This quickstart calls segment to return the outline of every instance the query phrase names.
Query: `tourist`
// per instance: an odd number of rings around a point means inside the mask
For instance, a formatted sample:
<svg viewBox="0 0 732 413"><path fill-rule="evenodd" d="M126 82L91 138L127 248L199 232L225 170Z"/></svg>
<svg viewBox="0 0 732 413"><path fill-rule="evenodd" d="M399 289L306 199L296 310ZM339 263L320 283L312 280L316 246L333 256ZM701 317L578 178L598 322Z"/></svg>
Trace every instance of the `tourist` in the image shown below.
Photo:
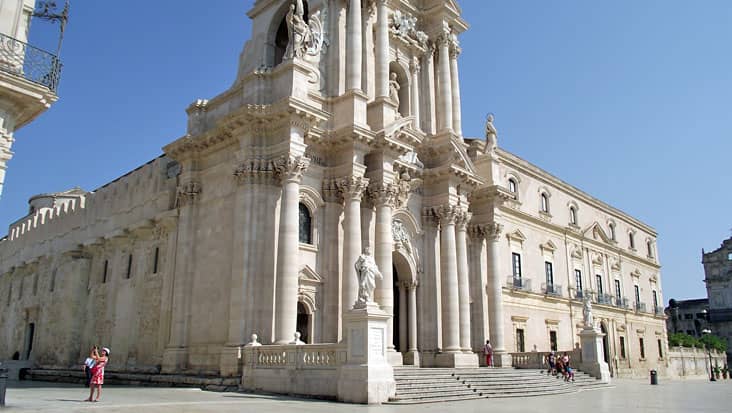
<svg viewBox="0 0 732 413"><path fill-rule="evenodd" d="M565 372L564 379L567 383L571 380L573 383L575 380L574 375L575 375L573 370L569 362L569 360L565 365Z"/></svg>
<svg viewBox="0 0 732 413"><path fill-rule="evenodd" d="M493 350L489 340L486 340L486 344L484 346L484 350L486 361L486 366L489 367L493 367L492 358Z"/></svg>
<svg viewBox="0 0 732 413"><path fill-rule="evenodd" d="M547 363L549 366L549 368L547 372L548 375L556 375L556 358L555 353L556 352L552 351L547 355Z"/></svg>
<svg viewBox="0 0 732 413"><path fill-rule="evenodd" d="M92 369L95 365L95 361L93 357L93 353L98 349L95 345L90 351L89 356L85 360L83 369L85 373L86 380L85 381L85 386L89 388L92 375Z"/></svg>
<svg viewBox="0 0 732 413"><path fill-rule="evenodd" d="M91 356L95 363L92 369L92 377L90 383L90 393L89 398L84 401L97 402L101 395L101 390L104 380L104 368L107 364L110 351L107 347L103 347L101 357L96 346L93 348ZM96 398L93 398L95 387L97 390L97 394Z"/></svg>

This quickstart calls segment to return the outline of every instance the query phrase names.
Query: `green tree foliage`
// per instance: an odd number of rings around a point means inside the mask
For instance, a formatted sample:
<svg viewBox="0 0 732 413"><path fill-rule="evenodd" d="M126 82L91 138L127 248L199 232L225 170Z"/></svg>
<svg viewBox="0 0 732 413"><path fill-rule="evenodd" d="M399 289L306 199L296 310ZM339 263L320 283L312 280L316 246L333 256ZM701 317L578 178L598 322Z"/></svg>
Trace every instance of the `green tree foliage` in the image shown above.
<svg viewBox="0 0 732 413"><path fill-rule="evenodd" d="M704 335L700 340L690 335L683 333L675 333L668 336L669 347L676 347L680 346L690 348L694 347L701 348L710 348L721 352L725 352L727 348L727 345L726 341L714 335L710 334Z"/></svg>

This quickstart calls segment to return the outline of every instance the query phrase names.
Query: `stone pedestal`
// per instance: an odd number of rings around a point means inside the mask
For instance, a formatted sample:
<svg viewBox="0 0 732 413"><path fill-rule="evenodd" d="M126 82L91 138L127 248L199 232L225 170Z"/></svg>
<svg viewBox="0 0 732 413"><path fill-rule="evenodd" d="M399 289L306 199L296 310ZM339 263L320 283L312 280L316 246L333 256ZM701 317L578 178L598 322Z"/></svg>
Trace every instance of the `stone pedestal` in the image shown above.
<svg viewBox="0 0 732 413"><path fill-rule="evenodd" d="M509 353L505 352L496 352L494 351L492 359L493 367L508 368L512 368L512 357Z"/></svg>
<svg viewBox="0 0 732 413"><path fill-rule="evenodd" d="M226 377L240 377L242 374L242 350L240 345L226 345L221 349L220 364L220 375Z"/></svg>
<svg viewBox="0 0 732 413"><path fill-rule="evenodd" d="M405 365L409 365L413 366L418 367L421 365L419 352L415 350L411 350L404 354L403 363Z"/></svg>
<svg viewBox="0 0 732 413"><path fill-rule="evenodd" d="M436 367L451 368L475 368L479 367L478 355L474 353L452 352L446 352L444 353L440 353L436 355L435 360Z"/></svg>
<svg viewBox="0 0 732 413"><path fill-rule="evenodd" d="M585 328L580 333L580 337L582 353L582 361L581 368L583 371L605 383L610 382L610 373L608 364L604 361L603 350L603 341L604 334L592 328Z"/></svg>
<svg viewBox="0 0 732 413"><path fill-rule="evenodd" d="M347 362L339 368L338 391L338 400L343 402L367 404L380 404L395 396L396 386L392 367L387 361L387 321L391 318L388 314L380 310L375 303L369 303L366 308L350 310L343 315L344 334L347 346Z"/></svg>

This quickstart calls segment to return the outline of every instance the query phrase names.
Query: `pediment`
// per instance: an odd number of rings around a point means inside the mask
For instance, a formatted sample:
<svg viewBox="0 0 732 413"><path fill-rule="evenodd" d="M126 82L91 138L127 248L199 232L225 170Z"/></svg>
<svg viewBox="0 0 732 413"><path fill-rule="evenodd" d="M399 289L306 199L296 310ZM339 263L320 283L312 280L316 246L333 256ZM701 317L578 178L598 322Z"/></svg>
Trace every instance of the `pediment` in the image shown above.
<svg viewBox="0 0 732 413"><path fill-rule="evenodd" d="M507 234L508 239L513 241L517 241L521 243L523 243L526 239L525 235L519 230L518 229L514 231Z"/></svg>
<svg viewBox="0 0 732 413"><path fill-rule="evenodd" d="M557 248L557 246L550 240L549 239L546 243L540 244L540 248L544 251L554 252Z"/></svg>
<svg viewBox="0 0 732 413"><path fill-rule="evenodd" d="M607 234L602 227L598 222L595 222L584 230L582 232L585 237L591 238L595 240L600 240L606 243L611 244L612 242L611 238Z"/></svg>
<svg viewBox="0 0 732 413"><path fill-rule="evenodd" d="M315 271L309 266L305 265L301 270L299 274L299 278L300 282L309 283L319 284L323 283L323 278Z"/></svg>
<svg viewBox="0 0 732 413"><path fill-rule="evenodd" d="M455 140L451 140L451 144L454 150L456 163L464 167L468 172L472 174L476 174L476 169L465 148L460 142L456 142Z"/></svg>

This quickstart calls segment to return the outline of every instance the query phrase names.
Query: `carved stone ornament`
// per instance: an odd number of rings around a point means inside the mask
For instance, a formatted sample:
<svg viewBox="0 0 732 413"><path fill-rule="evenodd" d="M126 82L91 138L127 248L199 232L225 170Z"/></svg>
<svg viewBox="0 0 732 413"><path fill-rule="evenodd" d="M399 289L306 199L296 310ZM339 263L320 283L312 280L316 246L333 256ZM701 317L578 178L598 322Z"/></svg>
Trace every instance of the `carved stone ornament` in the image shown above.
<svg viewBox="0 0 732 413"><path fill-rule="evenodd" d="M358 292L358 298L353 308L365 308L369 303L373 303L373 295L376 285L376 280L382 280L383 278L374 259L370 253L370 248L366 247L363 254L359 256L355 264L355 268L358 278L358 283L359 287Z"/></svg>
<svg viewBox="0 0 732 413"><path fill-rule="evenodd" d="M594 329L594 319L592 313L592 306L590 296L589 294L584 297L583 304L583 311L584 327L587 329Z"/></svg>
<svg viewBox="0 0 732 413"><path fill-rule="evenodd" d="M271 161L263 159L247 159L236 167L233 173L234 178L239 185L270 182L274 173L274 169Z"/></svg>
<svg viewBox="0 0 732 413"><path fill-rule="evenodd" d="M396 183L397 190L396 199L396 207L400 208L404 208L407 206L409 199L411 193L416 190L420 187L422 183L422 179L414 179L410 177L409 173L405 171L399 177Z"/></svg>
<svg viewBox="0 0 732 413"><path fill-rule="evenodd" d="M368 178L353 176L351 177L341 178L336 180L336 185L340 198L345 201L355 199L360 201L364 192L367 190L369 182Z"/></svg>
<svg viewBox="0 0 732 413"><path fill-rule="evenodd" d="M201 192L201 185L196 181L192 180L185 183L178 187L177 193L176 204L179 207L183 207L194 204Z"/></svg>
<svg viewBox="0 0 732 413"><path fill-rule="evenodd" d="M327 6L324 6L323 12L319 11L309 17L307 24L305 21L303 0L293 0L285 19L288 29L288 35L290 40L284 56L285 61L295 57L302 58L307 55L310 56L316 56L320 54L326 44L326 30L323 22L327 22Z"/></svg>
<svg viewBox="0 0 732 413"><path fill-rule="evenodd" d="M425 32L417 30L418 19L415 16L397 9L392 15L389 25L390 32L394 34L398 38L409 44L413 44L423 48L427 46L428 36Z"/></svg>
<svg viewBox="0 0 732 413"><path fill-rule="evenodd" d="M394 206L397 198L398 189L395 185L389 184L378 183L376 184L372 184L368 189L368 193L374 204L375 205L379 205Z"/></svg>
<svg viewBox="0 0 732 413"><path fill-rule="evenodd" d="M283 156L274 162L273 169L274 167L275 174L282 183L291 182L298 182L301 180L304 173L308 168L310 163L309 159L303 156L296 157L290 156Z"/></svg>
<svg viewBox="0 0 732 413"><path fill-rule="evenodd" d="M392 235L394 244L396 249L404 248L407 253L411 254L412 250L411 245L411 241L410 236L403 223L401 220L395 219L392 223Z"/></svg>

